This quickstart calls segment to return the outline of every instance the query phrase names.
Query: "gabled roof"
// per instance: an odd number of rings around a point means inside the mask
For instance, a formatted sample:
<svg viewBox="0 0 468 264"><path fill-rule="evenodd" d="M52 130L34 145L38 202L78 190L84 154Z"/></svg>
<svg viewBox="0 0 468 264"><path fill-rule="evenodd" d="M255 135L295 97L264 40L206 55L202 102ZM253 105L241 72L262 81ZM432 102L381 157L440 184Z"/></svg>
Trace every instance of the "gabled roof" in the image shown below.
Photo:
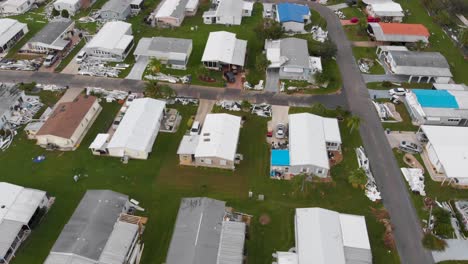
<svg viewBox="0 0 468 264"><path fill-rule="evenodd" d="M80 95L73 100L74 101L61 103L56 106L55 109L37 133L37 136L44 135L51 135L64 138L71 138L71 137L80 125L86 115L90 110L95 102L96 102L97 98L93 96Z"/></svg>
<svg viewBox="0 0 468 264"><path fill-rule="evenodd" d="M155 16L156 18L171 17L175 18L182 19L185 17L185 10L189 0L163 0L159 5Z"/></svg>
<svg viewBox="0 0 468 264"><path fill-rule="evenodd" d="M331 118L327 118L307 113L302 113L298 114L293 114L289 115L289 140L290 166L311 165L317 166L319 167L329 169L329 164L328 155L326 147L326 142L332 142L341 143L340 133L337 120Z"/></svg>
<svg viewBox="0 0 468 264"><path fill-rule="evenodd" d="M377 24L379 24L385 34L407 35L415 35L429 37L430 35L429 31L428 30L424 25L420 24L416 24L394 23L384 23L380 22Z"/></svg>
<svg viewBox="0 0 468 264"><path fill-rule="evenodd" d="M124 207L128 200L128 196L108 190L88 190L85 194L72 216L61 232L48 257L44 263L49 264L96 263L99 259L106 244L114 230L114 226L123 210Z"/></svg>
<svg viewBox="0 0 468 264"><path fill-rule="evenodd" d="M161 117L165 108L166 103L163 101L150 98L139 98L133 100L126 112L118 127L108 145L108 149L115 148L125 148L138 151L144 151L148 153L151 152L154 142L159 131Z"/></svg>
<svg viewBox="0 0 468 264"><path fill-rule="evenodd" d="M240 0L219 0L215 10L210 10L203 13L203 17L207 16L222 17L236 17L241 18L242 16L242 12L244 5L244 1Z"/></svg>
<svg viewBox="0 0 468 264"><path fill-rule="evenodd" d="M209 61L217 61L222 63L235 65L240 66L244 66L245 61L245 57L247 45L247 41L238 39L236 38L236 34L224 31L218 31L216 32L210 32L204 51L202 58L202 62Z"/></svg>
<svg viewBox="0 0 468 264"><path fill-rule="evenodd" d="M423 125L421 128L434 149L438 159L442 165L446 175L449 178L468 178L468 127L438 126L433 126Z"/></svg>
<svg viewBox="0 0 468 264"><path fill-rule="evenodd" d="M234 161L237 148L240 131L241 122L241 118L237 116L221 113L223 114L208 114L205 119L200 135L199 141L195 153L195 157L218 157L230 161Z"/></svg>
<svg viewBox="0 0 468 264"><path fill-rule="evenodd" d="M185 60L190 53L192 48L192 40L190 39L175 38L159 37L153 37L151 38L141 38L134 52L134 55L140 55L152 57L164 54L170 59Z"/></svg>
<svg viewBox="0 0 468 264"><path fill-rule="evenodd" d="M294 22L303 23L304 21L304 16L306 16L310 15L310 10L308 6L304 5L297 4L291 3L280 3L278 4L277 5L277 10L279 22L283 23L284 22Z"/></svg>
<svg viewBox="0 0 468 264"><path fill-rule="evenodd" d="M106 2L99 11L100 12L114 12L118 14L122 14L129 8L131 3L134 0L110 0Z"/></svg>
<svg viewBox="0 0 468 264"><path fill-rule="evenodd" d="M85 48L91 48L111 50L124 50L133 39L133 36L130 34L132 25L128 23L121 21L110 21L112 22L107 22L91 40L91 41L86 44Z"/></svg>
<svg viewBox="0 0 468 264"><path fill-rule="evenodd" d="M427 52L405 51L392 50L387 52L393 59L397 67L404 67L404 72L396 72L397 74L414 75L444 76L448 77L452 77L452 74L450 70L450 66L445 57L441 53L437 52Z"/></svg>
<svg viewBox="0 0 468 264"><path fill-rule="evenodd" d="M285 38L278 40L267 40L265 45L266 50L267 58L271 63L270 67L286 67L288 66L306 68L306 69L310 68L308 47L306 40L297 38Z"/></svg>
<svg viewBox="0 0 468 264"><path fill-rule="evenodd" d="M61 35L65 33L65 32L70 26L73 22L72 20L66 19L61 19L59 20L49 21L45 26L28 41L29 43L36 42L43 43L49 45L54 45L54 42L60 42L61 38Z"/></svg>
<svg viewBox="0 0 468 264"><path fill-rule="evenodd" d="M12 39L16 34L26 28L26 32L27 30L27 25L16 20L7 18L2 18L4 19L0 19L0 46L2 46Z"/></svg>
<svg viewBox="0 0 468 264"><path fill-rule="evenodd" d="M393 2L385 2L383 3L379 3L371 4L369 5L375 13L376 15L381 16L404 16L403 10L400 4Z"/></svg>

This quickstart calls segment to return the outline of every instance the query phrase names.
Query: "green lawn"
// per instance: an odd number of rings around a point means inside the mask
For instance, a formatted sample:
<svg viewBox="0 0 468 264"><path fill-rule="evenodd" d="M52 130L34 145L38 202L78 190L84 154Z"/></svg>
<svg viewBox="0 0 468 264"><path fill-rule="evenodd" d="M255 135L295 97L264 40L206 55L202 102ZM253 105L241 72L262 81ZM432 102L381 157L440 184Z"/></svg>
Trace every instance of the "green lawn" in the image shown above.
<svg viewBox="0 0 468 264"><path fill-rule="evenodd" d="M382 241L384 228L371 213L371 207L381 207L381 204L371 203L364 195L362 190L352 188L347 181L347 175L357 167L354 151L355 147L361 145L359 134L355 130L351 135L345 125L340 124L341 128L345 161L332 169L333 183L307 183L303 192L300 191L300 184L294 181L279 181L268 179L269 151L265 139L268 119L263 118L244 113L238 113L246 116L246 121L241 131L239 150L244 156L243 162L233 171L179 166L176 152L179 142L187 128L187 119L196 113L196 108L191 106L177 106L183 117L180 127L176 134L164 133L159 134L150 157L147 161L132 160L126 165L122 164L118 158L98 157L92 155L87 147L97 134L107 130L120 105L116 104L103 103L103 110L78 149L73 152L47 152L26 139L22 132L16 137L12 146L5 152L0 153L0 165L2 169L0 180L45 190L51 195L56 197L56 201L49 213L20 249L14 262L16 264L40 263L44 260L64 225L68 220L86 190L91 189L110 189L127 194L139 201L146 211L142 214L150 218L144 234L145 250L141 263L164 263L181 197L196 196L206 196L225 200L239 211L254 215L254 220L250 229L250 237L246 244L249 263L271 263L272 259L271 254L277 250L287 250L294 245L294 208L318 206L349 213L365 215L372 247L374 263L399 263L398 255L394 252L388 252ZM271 218L271 223L265 226L259 225L258 218L262 214L268 214ZM253 191L255 195L265 194L265 202L248 199L248 191ZM47 156L43 163L33 163L30 159L43 154ZM77 173L90 175L76 183L72 178ZM292 108L291 112L313 111L307 108ZM335 111L325 111L324 115L331 116L337 115ZM50 93L46 96L53 98Z"/></svg>
<svg viewBox="0 0 468 264"><path fill-rule="evenodd" d="M396 85L392 83L390 87L384 87L381 82L375 82L371 83L367 83L367 87L370 89L379 90L388 90L392 88L398 87L402 87L410 89L432 89L432 84L422 83L400 83L400 85Z"/></svg>
<svg viewBox="0 0 468 264"><path fill-rule="evenodd" d="M376 61L377 57L376 53L376 48L368 47L354 47L352 48L354 56L356 60L357 61L362 58L371 59L374 61L374 65L370 68L369 74L385 74L385 71L383 67Z"/></svg>
<svg viewBox="0 0 468 264"><path fill-rule="evenodd" d="M412 122L411 117L408 112L408 111L405 106L404 103L399 103L401 104L395 105L396 109L400 115L403 120L402 122L397 122L393 123L383 122L382 124L384 128L385 129L389 129L393 131L417 131L418 127L413 125ZM379 99L376 101L383 102L389 102L389 100L387 99Z"/></svg>
<svg viewBox="0 0 468 264"><path fill-rule="evenodd" d="M347 26L343 26L345 32L347 36L348 40L353 41L369 41L370 39L367 33L363 32L360 32L359 29L358 25L345 25Z"/></svg>
<svg viewBox="0 0 468 264"><path fill-rule="evenodd" d="M345 16L345 19L350 19L354 17L356 17L360 19L366 19L366 15L365 14L360 8L356 7L347 7L339 10L342 11Z"/></svg>
<svg viewBox="0 0 468 264"><path fill-rule="evenodd" d="M466 74L468 70L468 61L464 59L463 55L459 49L455 47L449 36L447 36L439 26L433 22L433 19L428 14L421 1L415 1L397 0L402 6L404 10L410 9L411 15L405 17L405 23L420 23L426 26L431 34L430 40L430 45L427 51L437 51L442 53L446 58L451 66L451 71L454 76L454 80L458 83L468 83L468 74Z"/></svg>
<svg viewBox="0 0 468 264"><path fill-rule="evenodd" d="M342 82L341 77L338 66L335 60L332 59L328 60L323 60L322 65L324 73L330 79L326 87L312 89L304 89L297 91L286 92L294 95L294 93L299 94L311 94L309 95L316 94L314 95L332 94L338 92L342 87ZM299 87L301 86L296 86Z"/></svg>
<svg viewBox="0 0 468 264"><path fill-rule="evenodd" d="M311 24L313 25L317 25L321 27L322 29L326 30L327 26L327 21L316 11L312 9L310 9L311 15Z"/></svg>

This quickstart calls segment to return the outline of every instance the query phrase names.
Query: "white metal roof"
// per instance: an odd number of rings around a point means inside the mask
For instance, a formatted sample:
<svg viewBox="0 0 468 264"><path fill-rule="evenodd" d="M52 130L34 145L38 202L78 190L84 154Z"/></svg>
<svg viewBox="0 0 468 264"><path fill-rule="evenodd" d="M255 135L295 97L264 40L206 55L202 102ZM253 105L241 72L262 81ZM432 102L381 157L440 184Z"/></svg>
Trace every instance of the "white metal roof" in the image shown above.
<svg viewBox="0 0 468 264"><path fill-rule="evenodd" d="M110 136L109 134L99 133L89 147L89 149L102 149L106 143Z"/></svg>
<svg viewBox="0 0 468 264"><path fill-rule="evenodd" d="M349 256L350 259L355 259L364 260L367 262L371 260L370 245L364 216L341 214L337 212L320 208L297 208L295 220L296 228L296 251L298 255L299 263L330 264L345 264L348 258L345 248L354 249L362 249L367 253L364 258L354 258L354 256Z"/></svg>
<svg viewBox="0 0 468 264"><path fill-rule="evenodd" d="M133 100L108 145L108 149L115 148L124 148L141 151L151 152L152 147L158 132L160 124L160 119L166 104L164 101L148 98L141 98Z"/></svg>
<svg viewBox="0 0 468 264"><path fill-rule="evenodd" d="M195 152L199 142L199 135L184 135L180 144L177 151L177 154L184 154L188 155L191 154L195 154Z"/></svg>
<svg viewBox="0 0 468 264"><path fill-rule="evenodd" d="M202 59L203 62L208 61L216 61L221 62L227 64L231 64L240 66L244 66L246 50L247 46L247 41L237 39L236 34L224 31L219 31L215 32L210 32L205 48Z"/></svg>
<svg viewBox="0 0 468 264"><path fill-rule="evenodd" d="M433 147L439 160L443 167L447 177L452 178L468 178L468 127L437 126L430 126L424 125L420 127L429 140Z"/></svg>
<svg viewBox="0 0 468 264"><path fill-rule="evenodd" d="M5 220L1 222L0 227L0 258L6 255L6 254L15 240L16 238L23 226L23 223L22 223L15 221L7 220Z"/></svg>
<svg viewBox="0 0 468 264"><path fill-rule="evenodd" d="M276 252L277 256L277 264L299 264L298 260L298 256L296 253L292 252Z"/></svg>
<svg viewBox="0 0 468 264"><path fill-rule="evenodd" d="M433 88L437 89L438 90L449 90L464 91L468 91L468 86L467 86L464 84L447 84L437 83L433 83Z"/></svg>
<svg viewBox="0 0 468 264"><path fill-rule="evenodd" d="M244 6L244 1L238 0L218 0L217 3L216 10L210 10L203 13L203 17L209 16L218 17L234 18L236 17L240 19L242 18L242 13Z"/></svg>
<svg viewBox="0 0 468 264"><path fill-rule="evenodd" d="M112 21L106 23L92 39L86 46L86 48L93 48L109 50L113 50L115 49L120 50L124 50L133 39L133 36L128 34L131 30L132 25L128 23L120 21Z"/></svg>
<svg viewBox="0 0 468 264"><path fill-rule="evenodd" d="M377 14L375 15L388 16L394 15L397 16L404 16L403 10L400 4L393 2L385 2L383 3L379 3L371 4L369 5L373 8L371 9Z"/></svg>
<svg viewBox="0 0 468 264"><path fill-rule="evenodd" d="M10 6L14 8L17 8L22 6L28 1L30 0L7 0L5 1L1 3L0 2L0 6Z"/></svg>
<svg viewBox="0 0 468 264"><path fill-rule="evenodd" d="M14 37L18 32L22 31L26 26L27 29L27 25L16 20L7 18L2 18L4 19L0 19L0 46L4 45Z"/></svg>
<svg viewBox="0 0 468 264"><path fill-rule="evenodd" d="M106 264L122 264L125 260L128 252L132 246L134 240L137 235L138 229L138 225L125 222L119 221L115 223L114 228L103 250L99 259L99 263Z"/></svg>
<svg viewBox="0 0 468 264"><path fill-rule="evenodd" d="M254 6L254 2L248 1L243 1L243 10L245 10L252 11Z"/></svg>
<svg viewBox="0 0 468 264"><path fill-rule="evenodd" d="M195 152L195 157L218 157L227 160L232 161L234 160L237 149L241 123L241 118L233 115L222 113L224 114L208 114L205 119L202 130L201 129L200 139Z"/></svg>
<svg viewBox="0 0 468 264"><path fill-rule="evenodd" d="M337 120L335 119L327 118L307 113L289 115L290 164L293 166L298 165L313 165L328 169L329 169L329 161L326 146L326 142L334 142L341 143L340 133Z"/></svg>
<svg viewBox="0 0 468 264"><path fill-rule="evenodd" d="M4 182L0 182L0 223L5 220L10 220L20 222L24 224L27 224L38 207L42 201L46 194L44 191L26 188L16 185Z"/></svg>
<svg viewBox="0 0 468 264"><path fill-rule="evenodd" d="M75 5L77 3L81 1L79 0L57 0L53 3L55 4L62 3L71 5Z"/></svg>

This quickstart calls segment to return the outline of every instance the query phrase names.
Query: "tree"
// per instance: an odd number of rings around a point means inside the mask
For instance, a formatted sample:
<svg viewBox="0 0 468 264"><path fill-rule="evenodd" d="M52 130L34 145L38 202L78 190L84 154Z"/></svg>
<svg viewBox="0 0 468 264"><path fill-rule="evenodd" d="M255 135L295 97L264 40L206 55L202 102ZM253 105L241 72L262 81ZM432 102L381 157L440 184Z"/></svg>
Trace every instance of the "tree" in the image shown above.
<svg viewBox="0 0 468 264"><path fill-rule="evenodd" d="M161 70L162 66L161 62L157 59L155 58L151 58L149 63L149 67L150 71L154 74L159 73Z"/></svg>
<svg viewBox="0 0 468 264"><path fill-rule="evenodd" d="M55 17L60 15L60 13L57 9L53 8L52 13L51 12L52 16L54 16Z"/></svg>
<svg viewBox="0 0 468 264"><path fill-rule="evenodd" d="M459 34L459 38L460 44L463 48L463 46L468 46L468 29L466 28L462 29L461 29Z"/></svg>
<svg viewBox="0 0 468 264"><path fill-rule="evenodd" d="M270 64L270 61L269 61L264 53L259 53L256 57L255 66L257 71L262 72L264 72Z"/></svg>
<svg viewBox="0 0 468 264"><path fill-rule="evenodd" d="M360 126L361 119L357 116L353 116L347 119L347 126L350 130L350 134L351 133L357 128Z"/></svg>
<svg viewBox="0 0 468 264"><path fill-rule="evenodd" d="M309 40L308 43L309 55L314 56L321 57L323 60L330 59L336 55L337 49L336 45L329 39L326 40L326 41L322 43L314 40Z"/></svg>
<svg viewBox="0 0 468 264"><path fill-rule="evenodd" d="M145 96L152 98L167 98L176 96L176 94L174 90L168 86L166 85L159 85L157 81L148 81L145 86L145 93L144 91Z"/></svg>
<svg viewBox="0 0 468 264"><path fill-rule="evenodd" d="M357 25L358 29L359 35L363 36L367 34L367 30L368 24L366 20L367 19L359 19L359 21Z"/></svg>
<svg viewBox="0 0 468 264"><path fill-rule="evenodd" d="M198 76L203 78L204 77L208 76L209 75L209 71L204 65L200 65L197 70L197 74Z"/></svg>
<svg viewBox="0 0 468 264"><path fill-rule="evenodd" d="M284 30L280 23L274 20L268 19L264 21L263 21L258 24L256 28L256 32L259 34L261 38L266 39L277 39L281 38L284 33Z"/></svg>
<svg viewBox="0 0 468 264"><path fill-rule="evenodd" d="M368 181L366 173L363 168L358 168L350 173L350 176L348 177L348 181L353 187L357 188L358 186L362 188L366 185L367 181Z"/></svg>
<svg viewBox="0 0 468 264"><path fill-rule="evenodd" d="M317 71L314 75L314 80L317 85L321 86L328 82L329 80L328 76L323 72Z"/></svg>
<svg viewBox="0 0 468 264"><path fill-rule="evenodd" d="M69 14L68 10L64 9L61 11L61 16L65 18L69 18L70 15Z"/></svg>
<svg viewBox="0 0 468 264"><path fill-rule="evenodd" d="M426 43L424 41L420 40L415 43L417 51L420 51L426 47Z"/></svg>
<svg viewBox="0 0 468 264"><path fill-rule="evenodd" d="M453 22L451 19L451 18L447 11L443 10L439 10L435 16L434 18L437 24L444 26L450 26Z"/></svg>

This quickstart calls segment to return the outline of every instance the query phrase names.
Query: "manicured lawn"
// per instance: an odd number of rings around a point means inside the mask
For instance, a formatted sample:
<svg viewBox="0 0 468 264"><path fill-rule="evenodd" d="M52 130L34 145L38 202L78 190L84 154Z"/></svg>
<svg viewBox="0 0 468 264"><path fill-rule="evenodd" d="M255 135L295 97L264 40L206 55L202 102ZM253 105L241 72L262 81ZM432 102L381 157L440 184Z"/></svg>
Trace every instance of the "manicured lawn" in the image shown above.
<svg viewBox="0 0 468 264"><path fill-rule="evenodd" d="M176 134L164 133L159 134L150 157L147 161L131 160L126 166L117 158L97 157L92 155L87 148L97 134L107 130L119 108L118 104L102 103L104 109L77 150L73 152L47 152L26 139L22 132L16 138L13 145L5 152L0 153L0 165L2 169L0 180L45 190L51 195L56 197L56 202L44 220L20 249L13 263L18 264L41 263L46 257L64 225L68 220L86 190L91 189L110 189L127 194L139 201L141 206L147 210L142 214L150 218L144 234L145 250L141 263L164 263L181 197L204 196L225 200L239 211L253 215L254 219L250 231L250 237L246 244L249 263L272 263L271 254L277 250L287 250L294 246L294 208L318 206L349 213L365 215L375 263L399 263L398 255L394 252L388 252L383 243L384 226L377 222L371 212L371 207L381 207L381 204L371 203L364 195L362 190L352 188L347 180L350 171L354 170L357 165L354 150L361 142L358 132L350 133L344 124L340 123L343 142L343 151L345 159L342 163L332 168L333 183L306 183L303 193L297 181L279 181L268 179L269 152L265 137L268 119L263 118L244 113L238 113L246 116L246 121L241 131L238 153L244 154L244 159L235 171L228 171L179 166L176 151L180 141L187 128L187 119L196 113L196 108L191 106L176 106L184 118ZM269 214L272 223L264 226L259 224L258 218L262 214ZM253 191L255 196L265 193L265 201L258 201L248 198L248 191ZM41 163L33 163L31 159L44 153L46 160ZM72 178L77 173L89 175L75 184ZM308 108L292 108L291 112L313 111ZM329 116L337 115L335 111L327 111L321 114Z"/></svg>
<svg viewBox="0 0 468 264"><path fill-rule="evenodd" d="M376 50L376 48L366 47L354 47L352 48L354 56L356 60L357 61L362 58L371 59L374 61L374 65L370 68L369 73L372 74L385 74L385 71L383 67L376 61L377 59L377 55L375 54Z"/></svg>
<svg viewBox="0 0 468 264"><path fill-rule="evenodd" d="M366 32L360 32L359 29L358 25L345 25L347 26L343 26L345 32L347 36L348 40L353 41L368 41L370 40Z"/></svg>
<svg viewBox="0 0 468 264"><path fill-rule="evenodd" d="M390 87L385 87L381 85L384 83L378 82L375 82L371 83L367 83L367 87L370 89L379 90L388 90L392 88L399 87L403 87L409 89L432 89L432 84L422 83L401 83L398 85L396 85L392 83Z"/></svg>
<svg viewBox="0 0 468 264"><path fill-rule="evenodd" d="M55 71L57 72L61 72L73 59L84 46L86 43L84 39L81 39L79 43L73 49L68 55L66 58L64 58L56 68Z"/></svg>
<svg viewBox="0 0 468 264"><path fill-rule="evenodd" d="M447 36L439 26L433 22L433 18L429 16L421 1L415 1L397 0L402 6L404 10L410 9L411 15L405 17L405 23L420 23L426 26L431 34L430 40L430 45L427 51L437 51L442 53L446 58L451 66L451 71L454 76L454 80L458 83L468 83L468 74L466 74L468 70L468 61L465 60L459 48L455 47L449 36Z"/></svg>

